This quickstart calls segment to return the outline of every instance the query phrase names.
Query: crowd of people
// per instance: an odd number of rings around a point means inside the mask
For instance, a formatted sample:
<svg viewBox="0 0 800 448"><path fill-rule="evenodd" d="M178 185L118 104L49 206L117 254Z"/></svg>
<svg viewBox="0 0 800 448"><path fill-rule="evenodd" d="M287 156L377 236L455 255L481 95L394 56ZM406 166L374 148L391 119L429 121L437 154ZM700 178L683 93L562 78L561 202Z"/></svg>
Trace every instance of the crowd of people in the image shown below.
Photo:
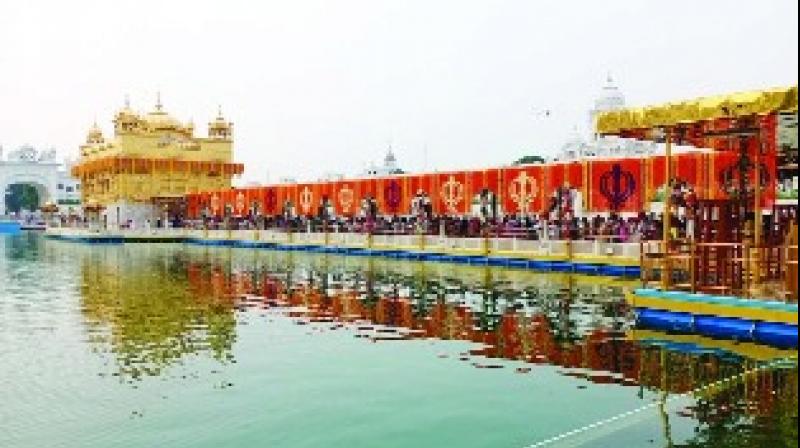
<svg viewBox="0 0 800 448"><path fill-rule="evenodd" d="M483 219L473 216L433 216L429 217L405 216L350 217L333 217L327 219L297 216L291 217L275 216L271 217L215 218L192 221L185 224L195 228L222 229L269 229L292 232L340 232L405 235L418 234L441 235L453 237L503 237L535 240L550 239L599 239L618 242L634 242L661 238L662 231L660 215L642 213L637 216L625 217L618 215L573 218L566 220L548 220L535 215L524 216L508 215L495 219Z"/></svg>

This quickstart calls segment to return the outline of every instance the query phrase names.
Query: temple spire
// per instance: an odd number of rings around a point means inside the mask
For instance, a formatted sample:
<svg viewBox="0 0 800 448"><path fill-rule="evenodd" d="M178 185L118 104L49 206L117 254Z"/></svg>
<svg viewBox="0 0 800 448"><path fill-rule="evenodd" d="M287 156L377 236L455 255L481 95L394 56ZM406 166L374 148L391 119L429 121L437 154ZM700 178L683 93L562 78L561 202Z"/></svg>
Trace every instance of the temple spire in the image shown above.
<svg viewBox="0 0 800 448"><path fill-rule="evenodd" d="M124 97L124 104L125 108L130 108L130 98L129 94L126 93Z"/></svg>
<svg viewBox="0 0 800 448"><path fill-rule="evenodd" d="M158 112L162 111L163 106L161 100L161 95L159 90L157 93L156 103L155 107Z"/></svg>

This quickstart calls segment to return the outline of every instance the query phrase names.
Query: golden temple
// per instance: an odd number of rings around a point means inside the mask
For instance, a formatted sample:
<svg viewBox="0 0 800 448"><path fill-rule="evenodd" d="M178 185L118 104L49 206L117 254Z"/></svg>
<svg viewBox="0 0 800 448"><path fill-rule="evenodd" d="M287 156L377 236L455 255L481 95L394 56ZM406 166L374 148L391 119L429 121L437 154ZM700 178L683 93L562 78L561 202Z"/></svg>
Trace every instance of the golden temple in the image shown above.
<svg viewBox="0 0 800 448"><path fill-rule="evenodd" d="M159 96L153 111L141 114L131 110L128 100L114 116L114 136L107 140L95 122L87 134L86 142L80 146L80 160L72 169L72 175L81 179L83 203L107 209L116 203L117 209L116 219L121 220L131 218L119 215L134 206L139 210L136 215L147 215L146 209L155 205L160 200L178 199L189 193L230 188L233 175L242 174L243 164L233 163L233 124L224 118L220 109L216 118L209 123L207 137L194 136L195 127L191 121L184 123L165 112Z"/></svg>

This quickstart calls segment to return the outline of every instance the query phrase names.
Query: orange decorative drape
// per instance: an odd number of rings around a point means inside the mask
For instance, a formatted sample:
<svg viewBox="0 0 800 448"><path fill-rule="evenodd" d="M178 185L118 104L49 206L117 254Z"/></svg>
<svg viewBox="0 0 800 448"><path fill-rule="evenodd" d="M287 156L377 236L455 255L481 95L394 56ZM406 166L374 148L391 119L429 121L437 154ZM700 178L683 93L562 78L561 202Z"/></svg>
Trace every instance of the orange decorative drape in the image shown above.
<svg viewBox="0 0 800 448"><path fill-rule="evenodd" d="M592 211L601 212L609 211L618 212L637 212L643 209L641 178L642 160L628 158L624 159L594 160L590 162L591 179L590 190L590 202Z"/></svg>
<svg viewBox="0 0 800 448"><path fill-rule="evenodd" d="M438 173L427 173L309 183L272 185L256 188L192 194L187 196L187 209L190 217L198 217L205 206L216 216L222 216L227 204L237 217L246 215L255 201L263 214L276 215L282 213L285 201L290 201L298 215L315 216L326 197L337 216L352 216L359 213L366 198L375 198L380 215L405 215L410 213L412 200L421 191L429 196L435 214L463 215L472 213L472 206L484 189L494 194L504 214L532 214L542 212L547 206L550 198L558 188L566 186L583 192L584 209L594 212L636 212L645 210L657 191L665 185L665 155L638 158L592 159L575 162L529 165ZM751 163L747 174L749 183L755 179L755 161L759 163L762 180L762 206L769 206L775 201L777 169L777 115L769 114L758 118L760 135L742 139L707 136L707 132L726 130L733 124L728 119L720 118L688 125L682 141L710 147L713 151L674 154L672 160L673 176L695 190L700 199L728 199L731 191L737 189L740 181L739 162L742 143ZM111 158L90 161L74 167L73 174L83 177L104 170L141 173L167 169L174 171L240 173L242 164L125 158ZM244 202L236 200L239 192L244 194Z"/></svg>
<svg viewBox="0 0 800 448"><path fill-rule="evenodd" d="M544 181L544 169L542 165L526 165L528 166L511 167L503 169L504 189L501 193L503 210L507 213L520 214L524 215L537 213L541 211L544 205L544 196L545 192Z"/></svg>
<svg viewBox="0 0 800 448"><path fill-rule="evenodd" d="M468 197L467 184L467 173L462 171L460 172L438 173L435 178L437 188L436 194L431 195L431 199L434 205L434 211L437 213L450 214L466 214L470 208L472 198Z"/></svg>

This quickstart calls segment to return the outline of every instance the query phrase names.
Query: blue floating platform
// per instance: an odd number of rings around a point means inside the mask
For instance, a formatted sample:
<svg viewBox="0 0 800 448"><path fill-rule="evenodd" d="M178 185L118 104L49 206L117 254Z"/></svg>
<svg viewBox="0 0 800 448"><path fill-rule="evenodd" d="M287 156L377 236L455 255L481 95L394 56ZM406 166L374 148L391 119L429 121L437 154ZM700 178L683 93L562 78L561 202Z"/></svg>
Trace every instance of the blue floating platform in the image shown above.
<svg viewBox="0 0 800 448"><path fill-rule="evenodd" d="M774 322L766 322L728 317L711 316L644 308L635 309L637 327L648 328L673 332L697 334L719 339L730 339L745 342L754 342L784 349L798 349L798 326L789 324Z"/></svg>
<svg viewBox="0 0 800 448"><path fill-rule="evenodd" d="M539 271L549 271L551 266L551 262L549 261L537 260L531 260L528 265L529 268Z"/></svg>
<svg viewBox="0 0 800 448"><path fill-rule="evenodd" d="M783 323L761 322L756 322L753 332L753 339L758 342L769 345L781 348L798 348L798 327Z"/></svg>
<svg viewBox="0 0 800 448"><path fill-rule="evenodd" d="M645 309L636 309L636 324L648 328L670 331L690 333L694 332L694 316L689 313L674 312L659 310Z"/></svg>
<svg viewBox="0 0 800 448"><path fill-rule="evenodd" d="M13 221L0 221L0 234L17 234L21 232L21 227L20 223Z"/></svg>
<svg viewBox="0 0 800 448"><path fill-rule="evenodd" d="M641 267L637 266L625 266L624 268L624 272L625 276L630 277L641 277Z"/></svg>
<svg viewBox="0 0 800 448"><path fill-rule="evenodd" d="M608 276L622 277L626 276L626 266L619 266L605 265L600 268L600 274Z"/></svg>
<svg viewBox="0 0 800 448"><path fill-rule="evenodd" d="M487 264L490 266L508 266L509 261L507 258L499 257L493 257L489 256L491 257L486 257L487 259Z"/></svg>
<svg viewBox="0 0 800 448"><path fill-rule="evenodd" d="M755 325L755 321L742 319L729 318L713 316L697 315L694 320L694 329L697 333L708 336L717 338L732 339L740 341L753 341Z"/></svg>
<svg viewBox="0 0 800 448"><path fill-rule="evenodd" d="M576 273L591 275L595 275L600 273L601 267L600 265L595 264L579 263L574 264L574 269Z"/></svg>
<svg viewBox="0 0 800 448"><path fill-rule="evenodd" d="M573 264L569 262L553 261L550 266L550 270L557 272L572 272L574 268Z"/></svg>
<svg viewBox="0 0 800 448"><path fill-rule="evenodd" d="M521 268L527 268L529 263L528 260L520 259L512 259L508 260L508 267Z"/></svg>
<svg viewBox="0 0 800 448"><path fill-rule="evenodd" d="M480 265L487 266L489 261L488 257L482 256L470 256L469 259L468 264L473 265Z"/></svg>

